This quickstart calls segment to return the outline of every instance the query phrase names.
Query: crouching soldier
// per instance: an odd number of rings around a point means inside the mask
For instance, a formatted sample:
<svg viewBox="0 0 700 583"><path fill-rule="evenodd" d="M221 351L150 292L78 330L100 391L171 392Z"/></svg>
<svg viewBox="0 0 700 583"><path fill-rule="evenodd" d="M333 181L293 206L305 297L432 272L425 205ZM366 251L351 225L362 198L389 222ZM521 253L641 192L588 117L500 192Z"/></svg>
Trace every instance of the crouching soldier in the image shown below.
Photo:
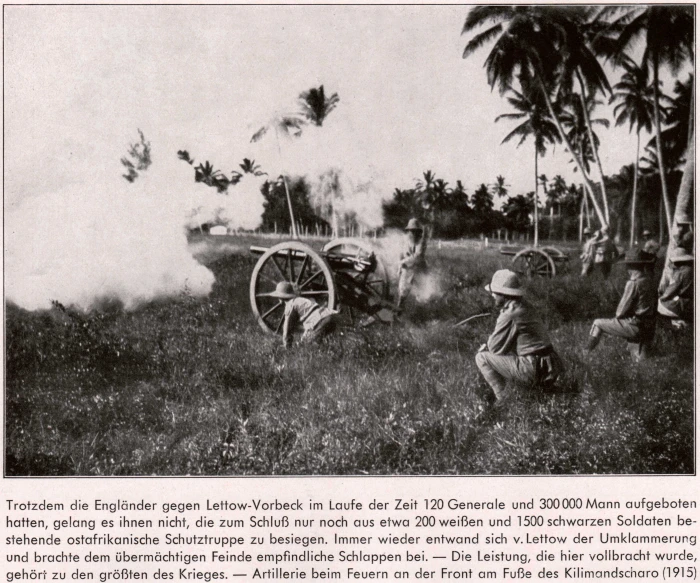
<svg viewBox="0 0 700 583"><path fill-rule="evenodd" d="M269 294L270 297L278 298L285 301L285 307L283 329L283 345L288 348L292 342L294 331L300 324L304 331L300 341L306 343L318 341L334 331L336 324L336 317L337 312L319 304L311 299L299 296L295 292L293 286L290 282L283 281L278 283L275 291Z"/></svg>
<svg viewBox="0 0 700 583"><path fill-rule="evenodd" d="M656 293L647 270L648 262L640 249L635 249L628 252L624 262L627 267L629 276L623 295L618 305L615 318L594 320L590 333L587 349L592 350L597 346L603 334L619 337L626 339L630 353L634 360L638 361L647 357L654 335L655 327Z"/></svg>
<svg viewBox="0 0 700 583"><path fill-rule="evenodd" d="M670 256L671 269L669 281L662 281L659 290L658 314L670 318L672 325L676 328L686 328L692 320L693 314L693 265L694 257L683 248L677 247Z"/></svg>
<svg viewBox="0 0 700 583"><path fill-rule="evenodd" d="M486 344L482 345L476 355L476 363L482 375L493 391L487 400L501 402L507 395L507 382L511 380L514 384L530 387L537 385L546 387L553 385L563 370L562 362L553 348L544 324L530 304L524 300L524 292L517 274L509 270L499 270L493 275L491 283L485 287L491 294L497 307L500 311L495 328Z"/></svg>

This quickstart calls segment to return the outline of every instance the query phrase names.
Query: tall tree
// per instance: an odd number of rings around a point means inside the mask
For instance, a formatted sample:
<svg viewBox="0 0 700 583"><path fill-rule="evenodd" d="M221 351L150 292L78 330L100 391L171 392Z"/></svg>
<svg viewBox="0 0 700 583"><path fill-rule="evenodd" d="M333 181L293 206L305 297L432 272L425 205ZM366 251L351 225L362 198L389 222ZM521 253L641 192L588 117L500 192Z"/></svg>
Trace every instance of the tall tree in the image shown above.
<svg viewBox="0 0 700 583"><path fill-rule="evenodd" d="M209 186L216 188L219 193L224 193L229 185L229 181L223 173L219 169L215 170L213 165L208 161L206 161L195 168L195 182L201 182Z"/></svg>
<svg viewBox="0 0 700 583"><path fill-rule="evenodd" d="M637 65L631 58L625 55L620 64L625 71L620 80L613 88L611 103L615 104L614 113L617 127L629 122L629 131L635 130L637 137L636 157L634 167L632 199L630 219L630 247L634 245L636 230L636 213L641 134L643 130L651 134L654 112L653 87L649 84L648 69Z"/></svg>
<svg viewBox="0 0 700 583"><path fill-rule="evenodd" d="M305 120L298 115L292 114L278 114L274 116L251 137L251 142L256 142L263 138L271 129L274 131L280 160L282 160L282 152L279 138L280 134L297 137L301 134ZM293 238L298 239L297 224L294 214L294 208L287 178L284 174L281 174L285 190Z"/></svg>
<svg viewBox="0 0 700 583"><path fill-rule="evenodd" d="M692 133L692 117L694 77L691 73L685 82L676 81L674 88L674 95L670 98L664 95L660 96L664 103L662 110L662 117L665 127L661 134L664 147L664 158L670 171L684 167L685 155Z"/></svg>
<svg viewBox="0 0 700 583"><path fill-rule="evenodd" d="M493 194L500 200L507 196L510 185L506 185L506 179L502 175L498 175L495 183L491 186Z"/></svg>
<svg viewBox="0 0 700 583"><path fill-rule="evenodd" d="M578 70L587 86L597 86L604 83L605 75L600 65L583 40L578 24L584 20L586 12L584 8L572 6L498 6L476 6L469 11L462 33L470 33L487 26L486 30L478 33L468 42L463 53L465 59L489 42L496 41L485 63L488 81L492 88L498 83L501 95L506 92L517 76L521 81L530 80L539 87L551 116L558 129L561 139L579 167L597 214L602 224L608 224L595 195L593 185L580 167L577 155L565 135L551 97L567 81L566 76L574 70Z"/></svg>
<svg viewBox="0 0 700 583"><path fill-rule="evenodd" d="M307 91L302 92L299 96L299 103L303 114L311 124L318 126L322 126L329 113L336 107L339 101L338 93L333 93L329 98L325 95L324 85L317 88L312 88Z"/></svg>
<svg viewBox="0 0 700 583"><path fill-rule="evenodd" d="M609 7L603 13L610 18L613 25L621 29L617 42L616 56L631 52L641 42L644 47L642 66L651 70L654 105L654 123L656 139L656 148L659 164L663 200L667 218L669 232L672 232L672 212L668 189L661 125L662 120L660 79L659 74L662 67L668 67L674 75L678 74L684 64L693 61L694 53L694 5L671 5L654 4L623 7ZM619 63L619 58L612 61Z"/></svg>
<svg viewBox="0 0 700 583"><path fill-rule="evenodd" d="M508 88L509 94L507 100L516 112L499 115L495 120L497 122L502 119L523 120L500 142L504 144L514 138L519 138L518 147L530 137L534 138L534 146L535 198L538 199L538 158L545 155L548 144L553 144L559 141L559 137L556 126L551 119L547 108L538 89L525 86L532 90L526 93L521 93L512 88ZM539 237L538 204L534 204L534 244L538 245Z"/></svg>
<svg viewBox="0 0 700 583"><path fill-rule="evenodd" d="M312 88L301 93L298 98L298 102L301 108L301 114L310 124L321 127L331 111L333 111L339 102L339 95L335 93L328 97L326 96L324 86L322 85L317 88ZM326 184L333 184L337 185L327 190L331 198L330 205L332 231L335 238L338 234L338 219L335 201L338 195L337 186L339 182L339 177L338 172L334 169L330 169L325 174L323 179Z"/></svg>
<svg viewBox="0 0 700 583"><path fill-rule="evenodd" d="M128 157L122 157L120 161L123 166L127 169L127 174L121 175L129 182L134 182L141 172L145 171L152 164L151 153L151 146L150 142L146 141L144 134L140 129L137 129L140 138L139 142L131 144L128 151Z"/></svg>

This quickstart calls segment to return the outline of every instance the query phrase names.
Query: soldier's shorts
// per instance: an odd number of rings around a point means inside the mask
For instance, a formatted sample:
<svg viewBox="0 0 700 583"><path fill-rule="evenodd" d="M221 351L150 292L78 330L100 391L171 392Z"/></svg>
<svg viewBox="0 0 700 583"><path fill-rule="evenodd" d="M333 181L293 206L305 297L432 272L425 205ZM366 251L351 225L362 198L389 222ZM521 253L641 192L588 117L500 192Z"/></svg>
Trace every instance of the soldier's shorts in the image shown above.
<svg viewBox="0 0 700 583"><path fill-rule="evenodd" d="M422 285L426 274L426 270L422 268L411 268L409 269L402 269L399 276L398 285L398 299L400 305L406 300L413 287L420 289Z"/></svg>
<svg viewBox="0 0 700 583"><path fill-rule="evenodd" d="M493 390L497 398L501 398L505 391L505 385L508 380L522 386L531 387L538 384L550 385L555 382L563 370L563 366L558 355L553 350L547 354L539 356L533 355L524 356L510 355L497 355L487 351L481 351L476 354L476 363L480 371Z"/></svg>
<svg viewBox="0 0 700 583"><path fill-rule="evenodd" d="M604 333L613 336L619 337L627 340L629 352L635 360L640 360L647 357L654 335L653 321L649 324L642 326L630 319L622 319L614 318L612 319L596 319L593 323L593 331L596 327Z"/></svg>
<svg viewBox="0 0 700 583"><path fill-rule="evenodd" d="M335 312L322 318L316 322L313 327L306 328L303 335L302 334L301 342L308 343L317 342L335 330L336 324Z"/></svg>

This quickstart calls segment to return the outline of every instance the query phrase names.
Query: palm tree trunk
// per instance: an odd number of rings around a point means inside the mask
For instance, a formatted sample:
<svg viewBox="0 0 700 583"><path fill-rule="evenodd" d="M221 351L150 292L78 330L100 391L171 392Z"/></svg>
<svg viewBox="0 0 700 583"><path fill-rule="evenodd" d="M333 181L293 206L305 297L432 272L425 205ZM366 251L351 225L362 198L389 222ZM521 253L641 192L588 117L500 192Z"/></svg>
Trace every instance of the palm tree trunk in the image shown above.
<svg viewBox="0 0 700 583"><path fill-rule="evenodd" d="M585 185L588 190L597 216L601 224L605 226L608 224L603 212L595 198L593 187L585 172L582 164L575 152L563 128L559 119L554 110L550 97L542 80L538 74L537 79L545 99L549 113L556 125L561 138L565 145L568 151L572 156L578 168L582 175Z"/></svg>
<svg viewBox="0 0 700 583"><path fill-rule="evenodd" d="M579 233L578 237L579 239L579 243L582 243L583 237L583 219L584 211L585 195L583 196L581 200L580 206L579 217Z"/></svg>
<svg viewBox="0 0 700 583"><path fill-rule="evenodd" d="M534 246L537 247L538 245L538 154L537 145L535 145L535 185L534 208Z"/></svg>
<svg viewBox="0 0 700 583"><path fill-rule="evenodd" d="M694 134L686 154L686 162L677 199L673 221L676 226L680 220L692 220L693 194L695 163L695 155ZM663 275L661 280L669 278L670 264L669 259L672 253L678 245L674 237L669 235L669 242L667 250Z"/></svg>
<svg viewBox="0 0 700 583"><path fill-rule="evenodd" d="M600 180L603 203L606 220L609 224L610 219L607 193L605 183L605 178L597 147L596 147L592 128L586 104L586 92L584 83L579 69L577 67L576 73L581 89L580 98L588 135L594 156L600 175Z"/></svg>
<svg viewBox="0 0 700 583"><path fill-rule="evenodd" d="M297 239L299 238L297 230L291 198L289 189L286 177L283 170L282 176L290 215L291 226L292 232L292 238ZM279 156L281 162L282 156L277 125L275 123L275 132L278 149Z"/></svg>
<svg viewBox="0 0 700 583"><path fill-rule="evenodd" d="M671 233L672 227L671 219L672 215L670 204L666 179L666 172L663 157L661 137L660 108L659 100L658 55L655 54L653 59L653 84L654 106L654 120L659 171L661 180L663 201L665 210L668 232Z"/></svg>
<svg viewBox="0 0 700 583"><path fill-rule="evenodd" d="M630 233L630 248L634 246L636 229L635 221L636 217L637 188L638 186L638 170L640 147L640 133L638 129L637 136L637 144L636 157L634 169L633 186L631 216L630 222L631 226Z"/></svg>

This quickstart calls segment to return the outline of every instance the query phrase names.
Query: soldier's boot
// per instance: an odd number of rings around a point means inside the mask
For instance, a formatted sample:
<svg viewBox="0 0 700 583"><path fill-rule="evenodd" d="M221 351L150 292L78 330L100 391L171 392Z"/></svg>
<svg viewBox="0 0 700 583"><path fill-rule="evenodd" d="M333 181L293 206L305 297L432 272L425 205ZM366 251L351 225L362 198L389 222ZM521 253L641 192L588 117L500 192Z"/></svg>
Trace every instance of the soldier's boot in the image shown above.
<svg viewBox="0 0 700 583"><path fill-rule="evenodd" d="M595 349L599 343L602 336L602 332L597 326L593 325L590 332L589 338L587 343L586 350L591 351Z"/></svg>

